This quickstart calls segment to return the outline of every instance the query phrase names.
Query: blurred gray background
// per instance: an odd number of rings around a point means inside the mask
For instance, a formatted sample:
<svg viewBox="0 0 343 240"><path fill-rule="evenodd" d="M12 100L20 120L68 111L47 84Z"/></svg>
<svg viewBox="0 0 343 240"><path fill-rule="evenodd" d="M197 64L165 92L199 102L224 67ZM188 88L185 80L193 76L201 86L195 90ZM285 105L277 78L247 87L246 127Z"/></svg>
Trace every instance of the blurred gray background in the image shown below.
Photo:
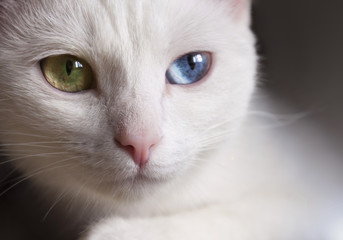
<svg viewBox="0 0 343 240"><path fill-rule="evenodd" d="M261 57L262 86L270 93L299 111L314 110L319 112L311 116L317 127L323 129L331 139L332 143L343 148L343 109L342 105L343 97L343 0L337 0L256 0L253 9L253 28L258 38L258 51ZM44 205L36 196L36 191L23 183L0 197L0 239L8 240L71 239L76 238L68 227L56 229L56 222L52 217L42 220L49 206ZM0 166L0 181L11 169L6 166ZM0 193L13 183L0 184ZM48 236L54 232L55 238ZM61 218L65 223L69 221ZM70 234L70 238L65 236Z"/></svg>
<svg viewBox="0 0 343 240"><path fill-rule="evenodd" d="M343 1L339 0L256 0L253 9L253 28L258 38L258 51L262 57L261 66L263 86L282 99L302 111L310 110L316 112L312 118L318 123L318 127L325 129L342 148L343 132L343 44Z"/></svg>

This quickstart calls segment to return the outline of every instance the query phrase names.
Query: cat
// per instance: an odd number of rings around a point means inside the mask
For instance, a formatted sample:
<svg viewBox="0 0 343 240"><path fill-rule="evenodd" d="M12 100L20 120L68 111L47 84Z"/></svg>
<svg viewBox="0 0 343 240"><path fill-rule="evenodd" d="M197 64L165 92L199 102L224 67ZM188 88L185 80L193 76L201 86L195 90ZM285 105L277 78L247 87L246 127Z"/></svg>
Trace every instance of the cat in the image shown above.
<svg viewBox="0 0 343 240"><path fill-rule="evenodd" d="M289 130L282 129L261 130L259 117L248 117L258 108L256 84L258 59L255 52L255 38L250 29L250 0L133 1L105 0L62 1L2 0L0 4L0 143L15 168L42 190L42 194L72 204L78 213L87 210L88 229L79 234L81 240L130 239L219 239L321 239L342 240L341 176L336 170L340 167L338 162L324 159L332 164L325 164L320 159L302 160L302 151L295 158L291 153Z"/></svg>

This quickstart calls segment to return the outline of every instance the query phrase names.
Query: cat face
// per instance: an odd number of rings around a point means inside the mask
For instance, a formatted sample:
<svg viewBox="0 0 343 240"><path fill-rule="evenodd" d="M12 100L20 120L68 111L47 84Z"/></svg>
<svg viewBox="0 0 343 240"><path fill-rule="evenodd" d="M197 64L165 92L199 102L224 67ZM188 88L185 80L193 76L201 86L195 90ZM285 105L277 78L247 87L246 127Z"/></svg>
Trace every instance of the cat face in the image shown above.
<svg viewBox="0 0 343 240"><path fill-rule="evenodd" d="M246 1L224 1L204 0L180 1L84 1L78 3L71 1L0 1L0 129L1 133L0 140L15 166L41 184L110 197L124 196L128 198L142 191L175 179L208 162L208 156L226 140L243 114L254 86L255 65L256 59L253 47L254 41L249 29L247 18L249 9ZM92 72L85 74L93 79L85 91L66 92L48 82L44 70L45 60L52 56L72 56L88 65ZM181 67L192 67L188 57L200 59L193 62L200 72L198 78L186 84L171 81L166 72L179 71ZM206 58L204 69L200 64Z"/></svg>

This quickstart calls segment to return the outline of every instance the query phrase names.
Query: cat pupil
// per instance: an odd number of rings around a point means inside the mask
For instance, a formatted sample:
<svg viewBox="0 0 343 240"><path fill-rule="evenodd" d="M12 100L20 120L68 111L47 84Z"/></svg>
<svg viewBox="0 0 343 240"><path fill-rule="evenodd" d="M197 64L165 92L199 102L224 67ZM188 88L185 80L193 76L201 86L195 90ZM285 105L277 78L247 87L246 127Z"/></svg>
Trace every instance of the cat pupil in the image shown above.
<svg viewBox="0 0 343 240"><path fill-rule="evenodd" d="M192 71L193 70L194 70L196 64L195 57L193 55L189 55L187 58L188 63Z"/></svg>
<svg viewBox="0 0 343 240"><path fill-rule="evenodd" d="M66 62L66 70L68 77L70 75L73 68L73 62L69 60Z"/></svg>

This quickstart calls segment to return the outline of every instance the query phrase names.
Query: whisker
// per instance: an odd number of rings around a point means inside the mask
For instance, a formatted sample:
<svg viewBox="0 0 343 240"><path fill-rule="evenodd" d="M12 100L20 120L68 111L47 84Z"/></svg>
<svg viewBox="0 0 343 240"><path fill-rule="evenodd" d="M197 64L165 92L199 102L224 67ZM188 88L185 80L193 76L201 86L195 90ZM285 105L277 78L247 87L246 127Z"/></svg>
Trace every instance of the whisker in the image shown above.
<svg viewBox="0 0 343 240"><path fill-rule="evenodd" d="M261 117L270 120L274 122L273 124L269 123L265 123L265 126L260 127L257 129L272 129L285 126L288 126L311 115L314 114L314 111L306 111L294 114L278 114L262 111L251 111L247 113L249 114L247 115Z"/></svg>
<svg viewBox="0 0 343 240"><path fill-rule="evenodd" d="M235 117L237 118L225 119L215 124L210 126L202 131L202 133L207 133L209 131L213 131L211 130L219 128L227 124L232 122L237 119L239 119L239 117Z"/></svg>
<svg viewBox="0 0 343 240"><path fill-rule="evenodd" d="M31 137L44 138L51 138L51 139L54 137L44 135L30 134L22 132L10 131L0 131L1 134L8 135L14 135L27 136Z"/></svg>
<svg viewBox="0 0 343 240"><path fill-rule="evenodd" d="M198 136L197 146L202 148L216 144L218 144L222 142L227 140L229 136L233 134L233 131L223 131L221 132L214 132L209 135L204 134L199 137Z"/></svg>
<svg viewBox="0 0 343 240"><path fill-rule="evenodd" d="M295 119L307 117L308 116L315 113L313 112L315 111L305 111L297 113L289 114L278 114L265 111L257 110L252 110L247 113L249 115L263 116L261 117L263 117L275 119L292 118L297 118Z"/></svg>
<svg viewBox="0 0 343 240"><path fill-rule="evenodd" d="M27 155L29 153L37 153L38 150L43 150L39 147L34 146L36 147L35 148L29 149L17 149L14 151L12 151L4 149L0 149L0 156L8 156ZM56 147L57 149L57 146Z"/></svg>
<svg viewBox="0 0 343 240"><path fill-rule="evenodd" d="M45 173L48 171L56 170L56 169L65 167L74 165L72 164L74 163L64 164L66 165L57 166L53 168L50 168L50 167L61 163L77 157L73 157L65 159L58 161L43 167L38 169L31 174L30 175L21 177L22 179L13 184L2 192L1 194L0 192L0 197L2 196L10 190L12 189L19 184L35 176L40 174Z"/></svg>
<svg viewBox="0 0 343 240"><path fill-rule="evenodd" d="M37 172L34 174L30 175L26 177L21 180L20 180L11 186L6 189L1 193L0 192L0 197L2 196L10 190L12 189L19 184L35 176L40 174L45 173L48 171L54 170L59 168L68 167L66 166L70 166L73 164L65 164L67 165L58 166L53 168L45 169L39 172Z"/></svg>
<svg viewBox="0 0 343 240"><path fill-rule="evenodd" d="M12 170L5 176L0 180L0 183L1 185L4 181L5 183L5 179L6 181L12 174L16 172L16 170L14 169Z"/></svg>
<svg viewBox="0 0 343 240"><path fill-rule="evenodd" d="M6 146L4 147L9 146L34 146L38 144L62 144L71 143L68 141L44 141L46 142L42 141L44 142L34 142L18 143L12 143L4 144L0 144L0 146Z"/></svg>
<svg viewBox="0 0 343 240"><path fill-rule="evenodd" d="M43 222L46 221L47 218L50 213L53 209L63 198L64 197L66 196L67 191L63 191L53 203L47 211L42 220Z"/></svg>
<svg viewBox="0 0 343 240"><path fill-rule="evenodd" d="M22 157L12 158L12 159L0 162L0 165L5 164L7 163L16 161L28 158L35 157L45 156L54 155L58 155L62 154L61 155L69 153L70 152L50 152L48 153L43 153L27 155L21 156Z"/></svg>

